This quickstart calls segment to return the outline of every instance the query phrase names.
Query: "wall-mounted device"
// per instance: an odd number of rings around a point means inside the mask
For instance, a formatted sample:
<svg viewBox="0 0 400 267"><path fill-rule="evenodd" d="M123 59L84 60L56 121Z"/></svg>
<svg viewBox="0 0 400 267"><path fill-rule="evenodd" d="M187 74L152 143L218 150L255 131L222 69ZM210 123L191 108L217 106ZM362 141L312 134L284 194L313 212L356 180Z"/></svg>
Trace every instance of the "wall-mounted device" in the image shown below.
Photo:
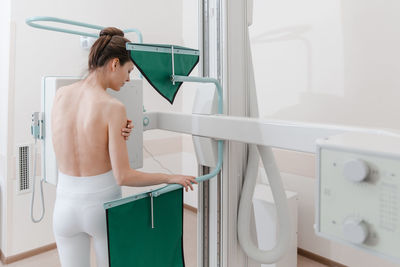
<svg viewBox="0 0 400 267"><path fill-rule="evenodd" d="M359 133L348 133L340 135L321 139L317 142L317 156L318 160L317 169L318 176L316 222L315 227L316 233L326 238L338 241L400 263L399 249L400 245L400 138L389 136Z"/></svg>

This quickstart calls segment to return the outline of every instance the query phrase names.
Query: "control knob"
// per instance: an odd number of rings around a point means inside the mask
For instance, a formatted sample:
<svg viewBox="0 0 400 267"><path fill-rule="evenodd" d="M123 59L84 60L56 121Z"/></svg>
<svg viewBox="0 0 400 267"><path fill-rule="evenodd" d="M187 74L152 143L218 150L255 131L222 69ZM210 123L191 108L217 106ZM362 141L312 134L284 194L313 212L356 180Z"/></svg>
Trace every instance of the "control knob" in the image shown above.
<svg viewBox="0 0 400 267"><path fill-rule="evenodd" d="M343 226L343 230L344 238L352 243L357 244L362 244L367 239L369 232L367 224L361 219L351 217L353 218L347 218L344 223Z"/></svg>
<svg viewBox="0 0 400 267"><path fill-rule="evenodd" d="M368 164L364 161L360 159L355 159L357 160L352 160L345 163L343 171L343 174L347 180L354 182L361 182L365 180L368 176L370 171Z"/></svg>

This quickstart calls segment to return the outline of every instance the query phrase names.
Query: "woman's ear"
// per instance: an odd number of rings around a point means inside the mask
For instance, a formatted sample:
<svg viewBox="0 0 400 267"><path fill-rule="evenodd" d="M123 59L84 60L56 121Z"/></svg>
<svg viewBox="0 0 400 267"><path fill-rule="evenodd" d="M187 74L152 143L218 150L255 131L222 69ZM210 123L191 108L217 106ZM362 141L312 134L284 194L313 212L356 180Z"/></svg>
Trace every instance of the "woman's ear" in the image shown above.
<svg viewBox="0 0 400 267"><path fill-rule="evenodd" d="M113 58L115 59L112 59L110 63L111 63L111 69L112 71L116 71L119 64L119 59L117 58Z"/></svg>

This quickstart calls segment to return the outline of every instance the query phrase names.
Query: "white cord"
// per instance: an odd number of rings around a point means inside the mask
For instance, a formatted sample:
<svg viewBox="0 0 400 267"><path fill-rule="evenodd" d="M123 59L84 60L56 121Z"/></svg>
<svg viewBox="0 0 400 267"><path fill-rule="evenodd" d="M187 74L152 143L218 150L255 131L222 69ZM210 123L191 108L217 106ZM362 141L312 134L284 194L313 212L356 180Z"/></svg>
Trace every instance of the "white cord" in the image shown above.
<svg viewBox="0 0 400 267"><path fill-rule="evenodd" d="M160 167L168 172L173 175L174 173L169 169L164 166L160 161L156 159L152 153L148 150L144 144L143 143L143 147L146 152L150 155L155 162L157 162Z"/></svg>
<svg viewBox="0 0 400 267"><path fill-rule="evenodd" d="M44 218L45 210L44 200L43 189L43 184L44 180L42 179L41 178L40 185L41 200L42 206L42 210L41 215L39 219L35 219L33 214L33 210L35 194L36 176L37 153L37 140L35 137L34 152L34 168L32 182L32 189L31 208L31 219L34 223L38 223L39 222Z"/></svg>
<svg viewBox="0 0 400 267"><path fill-rule="evenodd" d="M294 229L292 225L289 209L282 181L279 170L275 162L274 156L270 147L251 145L249 147L249 155L245 178L241 194L238 213L238 236L239 242L242 248L249 257L261 263L269 264L277 262L284 257L290 245L292 237L294 236ZM259 163L260 155L270 184L275 204L277 215L278 235L275 246L271 249L265 250L260 250L252 239L250 233L250 223L252 204L252 199L258 174ZM247 30L248 58L247 60L249 68L248 73L250 93L250 117L258 117L259 115L253 67L251 56L249 36Z"/></svg>

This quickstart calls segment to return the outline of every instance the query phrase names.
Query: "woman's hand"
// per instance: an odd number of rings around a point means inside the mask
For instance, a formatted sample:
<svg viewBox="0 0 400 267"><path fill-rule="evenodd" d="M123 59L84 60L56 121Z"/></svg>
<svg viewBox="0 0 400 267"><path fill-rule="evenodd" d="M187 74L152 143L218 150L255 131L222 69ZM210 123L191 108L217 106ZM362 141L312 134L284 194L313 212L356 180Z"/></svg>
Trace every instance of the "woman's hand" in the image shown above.
<svg viewBox="0 0 400 267"><path fill-rule="evenodd" d="M121 131L123 133L121 133L125 140L128 140L131 132L134 126L133 126L132 122L133 121L128 119L127 121L126 128L122 128Z"/></svg>
<svg viewBox="0 0 400 267"><path fill-rule="evenodd" d="M188 192L189 186L192 191L193 191L193 185L191 184L198 184L198 183L193 176L177 175L171 175L168 180L168 184L179 184L183 186L184 187L186 192Z"/></svg>

